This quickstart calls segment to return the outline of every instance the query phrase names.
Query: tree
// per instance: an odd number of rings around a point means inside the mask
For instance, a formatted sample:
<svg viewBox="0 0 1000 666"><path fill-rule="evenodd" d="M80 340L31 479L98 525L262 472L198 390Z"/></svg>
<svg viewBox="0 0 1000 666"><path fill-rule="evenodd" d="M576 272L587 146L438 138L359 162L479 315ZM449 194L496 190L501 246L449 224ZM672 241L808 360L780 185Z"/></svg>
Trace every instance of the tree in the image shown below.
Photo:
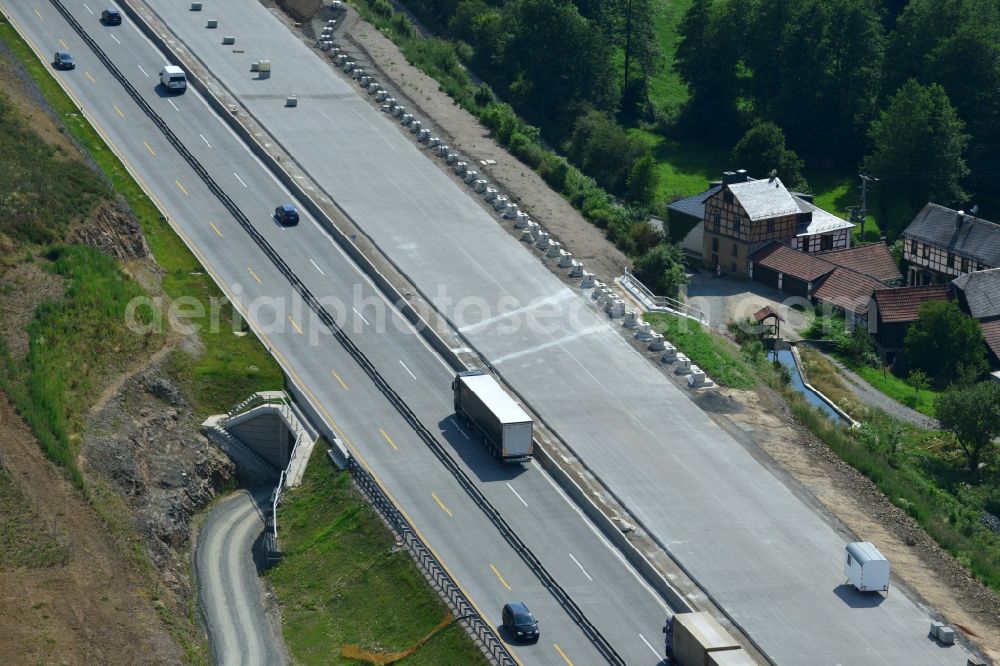
<svg viewBox="0 0 1000 666"><path fill-rule="evenodd" d="M732 153L732 163L747 169L749 173L758 178L766 176L773 168L777 170L779 176L787 187L801 191L807 190L808 186L801 172L804 164L795 152L786 148L785 137L780 127L770 122L761 122L749 129L735 146Z"/></svg>
<svg viewBox="0 0 1000 666"><path fill-rule="evenodd" d="M922 370L918 369L910 373L908 379L908 383L914 388L915 392L914 397L917 398L921 390L928 390L930 387L930 379L926 373Z"/></svg>
<svg viewBox="0 0 1000 666"><path fill-rule="evenodd" d="M627 187L629 175L637 161L649 152L648 148L640 139L630 136L608 116L598 111L592 111L579 118L573 126L573 130L566 147L568 157L577 166L596 180L600 186L618 195L625 195Z"/></svg>
<svg viewBox="0 0 1000 666"><path fill-rule="evenodd" d="M683 251L677 243L664 243L654 247L644 254L636 263L637 275L645 284L661 295L676 297L679 287L687 282L683 261Z"/></svg>
<svg viewBox="0 0 1000 666"><path fill-rule="evenodd" d="M648 206L652 203L656 193L658 182L657 162L648 152L633 163L627 178L626 199L631 203L640 206Z"/></svg>
<svg viewBox="0 0 1000 666"><path fill-rule="evenodd" d="M993 440L1000 436L1000 384L990 381L951 389L939 396L936 406L937 416L943 428L952 432L966 455L969 469L975 474L978 470L980 461L990 453L995 446Z"/></svg>
<svg viewBox="0 0 1000 666"><path fill-rule="evenodd" d="M864 168L881 180L879 198L883 209L903 205L910 211L916 211L929 200L948 205L955 205L966 197L959 182L968 172L963 155L969 139L964 130L965 126L952 106L943 88L937 84L922 85L911 79L902 86L876 120L872 122L869 134L873 145L873 152L864 160ZM895 236L902 229L896 220L889 220L889 229ZM911 216L908 212L900 222L908 222Z"/></svg>
<svg viewBox="0 0 1000 666"><path fill-rule="evenodd" d="M911 325L904 339L904 350L909 367L925 372L936 387L942 388L960 379L980 376L988 368L986 347L979 323L963 313L953 301L927 301L920 308L917 321Z"/></svg>

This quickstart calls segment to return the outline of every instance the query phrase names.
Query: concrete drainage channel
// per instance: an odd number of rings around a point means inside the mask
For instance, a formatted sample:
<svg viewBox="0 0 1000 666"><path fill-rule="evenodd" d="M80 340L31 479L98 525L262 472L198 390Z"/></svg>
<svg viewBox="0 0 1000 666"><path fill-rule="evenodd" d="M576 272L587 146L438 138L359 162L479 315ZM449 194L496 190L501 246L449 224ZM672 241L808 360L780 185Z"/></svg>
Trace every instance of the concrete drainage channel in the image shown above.
<svg viewBox="0 0 1000 666"><path fill-rule="evenodd" d="M137 105L158 128L214 195L220 201L327 327L383 394L451 473L560 604L609 664L624 666L625 662L529 548L521 540L500 514L396 392L385 380L372 363L337 324L334 319L254 226L246 215L225 192L104 52L59 0L49 0L57 10L121 85ZM309 205L311 212L329 228L335 226L297 185L291 188L294 194ZM477 623L489 631L489 639L494 648L506 653L503 643L481 616L476 615ZM196 77L191 78L209 101L216 99L206 92ZM122 4L135 20L139 18L126 3ZM428 335L434 335L427 325L417 327ZM169 53L160 39L155 39L159 46ZM446 347L440 339L436 348ZM352 465L361 470L360 464L355 460ZM136 20L137 24L145 26L144 21ZM366 260L359 265L370 265ZM220 113L225 118L230 114Z"/></svg>

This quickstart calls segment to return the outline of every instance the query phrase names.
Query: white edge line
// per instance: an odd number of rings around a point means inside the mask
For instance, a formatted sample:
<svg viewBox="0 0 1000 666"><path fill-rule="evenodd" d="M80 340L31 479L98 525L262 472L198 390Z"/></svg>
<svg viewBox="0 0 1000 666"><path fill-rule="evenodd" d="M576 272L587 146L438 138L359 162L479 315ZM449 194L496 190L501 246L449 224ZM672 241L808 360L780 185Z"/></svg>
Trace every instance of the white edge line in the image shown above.
<svg viewBox="0 0 1000 666"><path fill-rule="evenodd" d="M363 321L365 325L370 325L368 321L356 308L352 308L353 312Z"/></svg>
<svg viewBox="0 0 1000 666"><path fill-rule="evenodd" d="M148 78L149 78L149 74L142 68L142 66L137 64L137 66L142 73Z"/></svg>
<svg viewBox="0 0 1000 666"><path fill-rule="evenodd" d="M325 273L313 259L309 259L312 264L317 270L321 274L325 276L326 275Z"/></svg>
<svg viewBox="0 0 1000 666"><path fill-rule="evenodd" d="M399 362L406 371L414 380L418 379L416 377L411 370L407 367L405 363L400 359Z"/></svg>
<svg viewBox="0 0 1000 666"><path fill-rule="evenodd" d="M180 110L175 104L173 101L168 99L168 103L177 111L181 111Z"/></svg>
<svg viewBox="0 0 1000 666"><path fill-rule="evenodd" d="M85 3L83 3L83 5L87 11L91 13L93 15L94 13L92 9Z"/></svg>
<svg viewBox="0 0 1000 666"><path fill-rule="evenodd" d="M213 147L212 146L203 134L199 134L199 135L205 143L207 146L207 147L211 149Z"/></svg>
<svg viewBox="0 0 1000 666"><path fill-rule="evenodd" d="M243 187L245 188L249 187L247 185L239 175L235 172L233 172L233 174Z"/></svg>
<svg viewBox="0 0 1000 666"><path fill-rule="evenodd" d="M574 556L572 553L569 553L569 557L574 561L583 573L588 579L589 581L593 582L593 579L580 563Z"/></svg>
<svg viewBox="0 0 1000 666"><path fill-rule="evenodd" d="M120 46L121 42L114 34L110 34L111 38L115 41L116 41Z"/></svg>
<svg viewBox="0 0 1000 666"><path fill-rule="evenodd" d="M506 485L514 494L525 507L529 507L527 503L521 496L513 487L508 481Z"/></svg>
<svg viewBox="0 0 1000 666"><path fill-rule="evenodd" d="M639 633L638 636L646 645L658 658L662 658L662 656L648 641L643 635L644 634Z"/></svg>

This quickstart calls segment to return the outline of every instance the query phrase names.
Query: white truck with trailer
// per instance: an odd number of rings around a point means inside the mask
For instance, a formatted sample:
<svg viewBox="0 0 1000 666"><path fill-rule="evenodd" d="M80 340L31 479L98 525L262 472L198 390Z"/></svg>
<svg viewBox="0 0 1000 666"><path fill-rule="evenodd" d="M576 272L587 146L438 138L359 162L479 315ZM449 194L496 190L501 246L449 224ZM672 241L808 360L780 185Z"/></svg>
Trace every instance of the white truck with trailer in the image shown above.
<svg viewBox="0 0 1000 666"><path fill-rule="evenodd" d="M504 462L509 462L530 460L533 453L533 422L529 415L503 389L495 379L479 370L460 372L453 382L455 412L468 426L481 433L485 444L496 458Z"/></svg>

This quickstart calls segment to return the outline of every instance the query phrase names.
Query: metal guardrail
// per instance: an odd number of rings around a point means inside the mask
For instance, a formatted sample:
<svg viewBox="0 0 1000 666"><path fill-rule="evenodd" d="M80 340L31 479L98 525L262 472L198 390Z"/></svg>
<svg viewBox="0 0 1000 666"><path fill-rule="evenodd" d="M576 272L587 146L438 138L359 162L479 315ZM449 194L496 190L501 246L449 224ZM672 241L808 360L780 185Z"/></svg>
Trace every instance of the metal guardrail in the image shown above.
<svg viewBox="0 0 1000 666"><path fill-rule="evenodd" d="M382 376L374 365L341 328L336 321L245 214L111 60L103 50L59 0L50 0L53 6L88 46L143 112L157 127L171 145L188 164L306 303L391 404L454 477L520 557L609 664L625 666L624 660L514 531L498 511L387 381Z"/></svg>
<svg viewBox="0 0 1000 666"><path fill-rule="evenodd" d="M446 598L458 618L468 621L470 628L481 643L493 662L502 666L515 666L516 662L491 625L482 617L446 570L419 537L409 523L371 475L355 458L350 457L347 467L361 492L372 506L383 516L422 569L431 579L434 585Z"/></svg>
<svg viewBox="0 0 1000 666"><path fill-rule="evenodd" d="M706 315L700 310L670 297L656 295L644 284L633 276L627 268L619 281L621 285L633 294L645 302L650 309L659 309L668 310L696 320L702 323L709 323Z"/></svg>

